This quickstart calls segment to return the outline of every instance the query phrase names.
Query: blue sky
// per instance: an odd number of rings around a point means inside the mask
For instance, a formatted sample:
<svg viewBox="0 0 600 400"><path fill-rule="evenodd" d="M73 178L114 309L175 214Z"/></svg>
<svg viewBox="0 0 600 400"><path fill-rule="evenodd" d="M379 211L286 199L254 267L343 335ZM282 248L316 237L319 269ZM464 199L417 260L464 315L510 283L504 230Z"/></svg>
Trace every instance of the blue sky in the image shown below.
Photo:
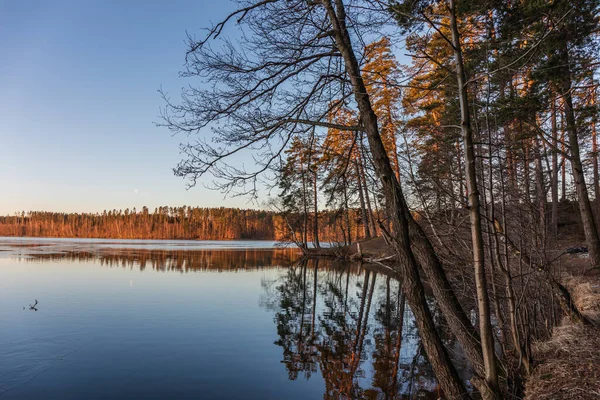
<svg viewBox="0 0 600 400"><path fill-rule="evenodd" d="M248 207L247 198L223 199L223 194L207 190L201 185L188 191L183 180L173 175L172 169L180 159L178 145L185 137L171 136L167 129L154 127L162 102L157 91L161 86L176 98L180 88L189 83L177 77L184 60L186 31L196 33L231 10L233 5L227 1L151 1L39 0L17 1L0 0L0 179L1 183L0 214L10 214L20 210L41 210L83 212L148 206L152 209L160 205L236 206Z"/></svg>

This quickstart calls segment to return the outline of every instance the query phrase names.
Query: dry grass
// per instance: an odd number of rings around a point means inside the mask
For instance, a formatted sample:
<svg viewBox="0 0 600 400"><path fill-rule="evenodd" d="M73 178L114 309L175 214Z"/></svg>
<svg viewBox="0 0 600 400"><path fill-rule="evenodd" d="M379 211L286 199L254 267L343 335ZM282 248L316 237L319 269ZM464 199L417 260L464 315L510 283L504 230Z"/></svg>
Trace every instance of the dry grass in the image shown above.
<svg viewBox="0 0 600 400"><path fill-rule="evenodd" d="M532 375L526 383L525 398L534 400L559 399L600 399L600 327L585 327L565 320L562 325L554 329L550 340L534 344L534 354L537 365ZM569 276L562 280L571 291L574 301L583 313L590 319L600 322L600 286L582 278Z"/></svg>
<svg viewBox="0 0 600 400"><path fill-rule="evenodd" d="M574 325L569 322L554 329L552 338L548 341L536 344L534 349L537 359L540 363L526 383L526 399L544 400L549 399L600 399L600 336L597 328Z"/></svg>
<svg viewBox="0 0 600 400"><path fill-rule="evenodd" d="M572 293L573 301L582 312L584 314L590 319L600 325L600 282L596 282L588 278L580 277L567 276L563 278L563 282Z"/></svg>

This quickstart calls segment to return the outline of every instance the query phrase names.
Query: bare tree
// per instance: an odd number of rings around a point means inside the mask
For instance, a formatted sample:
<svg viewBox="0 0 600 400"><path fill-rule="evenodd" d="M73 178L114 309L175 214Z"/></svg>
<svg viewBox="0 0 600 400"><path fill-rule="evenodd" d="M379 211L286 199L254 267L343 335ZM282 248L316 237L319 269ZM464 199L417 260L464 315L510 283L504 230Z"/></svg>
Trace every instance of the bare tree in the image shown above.
<svg viewBox="0 0 600 400"><path fill-rule="evenodd" d="M293 136L307 133L315 127L331 127L350 132L365 131L374 165L383 189L393 228L390 239L399 260L398 268L404 277L403 288L408 302L415 315L425 350L446 395L450 398L463 398L468 396L439 336L426 301L417 261L411 247L409 227L413 221L400 185L381 139L378 124L362 75L361 66L366 38L385 26L389 16L385 7L369 1L295 1L267 0L240 3L240 8L210 29L205 37L199 40L190 37L186 68L182 76L202 78L208 88L189 88L184 90L180 102L174 103L163 93L167 104L162 114L165 125L174 132L197 133L210 126L213 133L212 142L206 138L181 147L186 157L176 169L176 174L188 177L193 185L200 176L211 174L221 180L215 185L222 190L256 195L256 183L260 176L276 164ZM352 102L359 112L359 126L340 126L327 122L326 116L346 102ZM221 40L219 49L215 49L213 39L218 38L228 23L234 20L244 27L241 40L235 45L229 40ZM232 156L252 151L256 167L249 169L230 163Z"/></svg>

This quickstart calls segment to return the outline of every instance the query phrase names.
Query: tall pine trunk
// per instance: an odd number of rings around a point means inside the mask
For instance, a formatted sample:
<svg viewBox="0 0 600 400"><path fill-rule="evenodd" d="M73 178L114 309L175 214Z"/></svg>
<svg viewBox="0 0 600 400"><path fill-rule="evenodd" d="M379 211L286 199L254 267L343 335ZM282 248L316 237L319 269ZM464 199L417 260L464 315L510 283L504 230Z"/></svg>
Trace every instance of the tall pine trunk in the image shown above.
<svg viewBox="0 0 600 400"><path fill-rule="evenodd" d="M463 139L465 158L465 173L469 195L469 212L470 216L477 299L479 314L479 325L486 382L493 395L497 395L499 391L492 327L484 261L485 257L479 194L477 180L476 163L473 140L473 134L469 109L466 76L464 69L459 31L456 17L455 0L450 0L450 20L453 46L461 116L461 128Z"/></svg>
<svg viewBox="0 0 600 400"><path fill-rule="evenodd" d="M351 225L350 220L350 212L348 202L347 184L348 184L346 176L344 174L343 179L344 211L346 225L347 233L347 243L348 245L352 243Z"/></svg>
<svg viewBox="0 0 600 400"><path fill-rule="evenodd" d="M561 79L561 88L563 93L565 108L565 115L567 127L567 132L569 140L571 167L578 199L579 207L585 235L589 251L590 261L593 267L600 266L600 240L591 205L586 184L585 177L581 160L576 122L573 106L573 102L571 88L571 74L569 66L569 57L567 48L563 48L563 60L566 70Z"/></svg>
<svg viewBox="0 0 600 400"><path fill-rule="evenodd" d="M535 140L534 152L535 162L536 190L536 199L538 210L538 222L540 238L542 244L545 244L546 234L546 196L544 175L541 150L542 146L537 136Z"/></svg>
<svg viewBox="0 0 600 400"><path fill-rule="evenodd" d="M551 213L552 233L555 239L558 237L558 203L559 199L558 192L558 150L558 137L557 120L556 99L553 95L551 106L552 143L552 180L551 185L552 207Z"/></svg>
<svg viewBox="0 0 600 400"><path fill-rule="evenodd" d="M355 162L354 167L355 165L355 171L357 178L360 205L361 207L361 213L364 232L364 237L367 239L371 238L371 235L369 225L369 221L367 212L365 204L364 194L362 184L362 179L360 174L360 170L358 166L358 162Z"/></svg>
<svg viewBox="0 0 600 400"><path fill-rule="evenodd" d="M562 157L561 164L562 162L561 171L561 201L566 201L566 172L567 158L565 157L566 147L566 142L564 126L564 121L565 120L561 119L561 128L562 132L561 137L561 143Z"/></svg>
<svg viewBox="0 0 600 400"><path fill-rule="evenodd" d="M316 248L320 248L319 235L319 231L318 208L318 199L317 176L316 169L313 174L313 211L314 215L313 236L314 245Z"/></svg>
<svg viewBox="0 0 600 400"><path fill-rule="evenodd" d="M594 109L596 104L596 87L593 87L593 91L591 99L591 107L594 113L592 119L591 134L592 132L592 162L593 180L594 194L596 206L597 216L600 209L600 182L598 160L597 125L597 111ZM592 87L594 83L592 78Z"/></svg>

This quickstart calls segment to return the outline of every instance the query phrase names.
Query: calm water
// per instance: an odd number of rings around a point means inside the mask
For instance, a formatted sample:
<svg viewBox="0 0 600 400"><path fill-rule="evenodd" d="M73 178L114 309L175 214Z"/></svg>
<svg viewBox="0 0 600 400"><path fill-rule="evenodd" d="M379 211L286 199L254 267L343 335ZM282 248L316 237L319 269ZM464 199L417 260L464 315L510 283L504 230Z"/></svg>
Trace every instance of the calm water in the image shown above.
<svg viewBox="0 0 600 400"><path fill-rule="evenodd" d="M399 291L399 283L385 272L337 262L300 262L294 249L272 249L273 244L236 242L216 243L141 241L99 241L48 239L0 239L0 399L149 399L182 398L222 399L419 398L432 396L437 384L422 353L413 319ZM28 308L37 299L37 312Z"/></svg>

